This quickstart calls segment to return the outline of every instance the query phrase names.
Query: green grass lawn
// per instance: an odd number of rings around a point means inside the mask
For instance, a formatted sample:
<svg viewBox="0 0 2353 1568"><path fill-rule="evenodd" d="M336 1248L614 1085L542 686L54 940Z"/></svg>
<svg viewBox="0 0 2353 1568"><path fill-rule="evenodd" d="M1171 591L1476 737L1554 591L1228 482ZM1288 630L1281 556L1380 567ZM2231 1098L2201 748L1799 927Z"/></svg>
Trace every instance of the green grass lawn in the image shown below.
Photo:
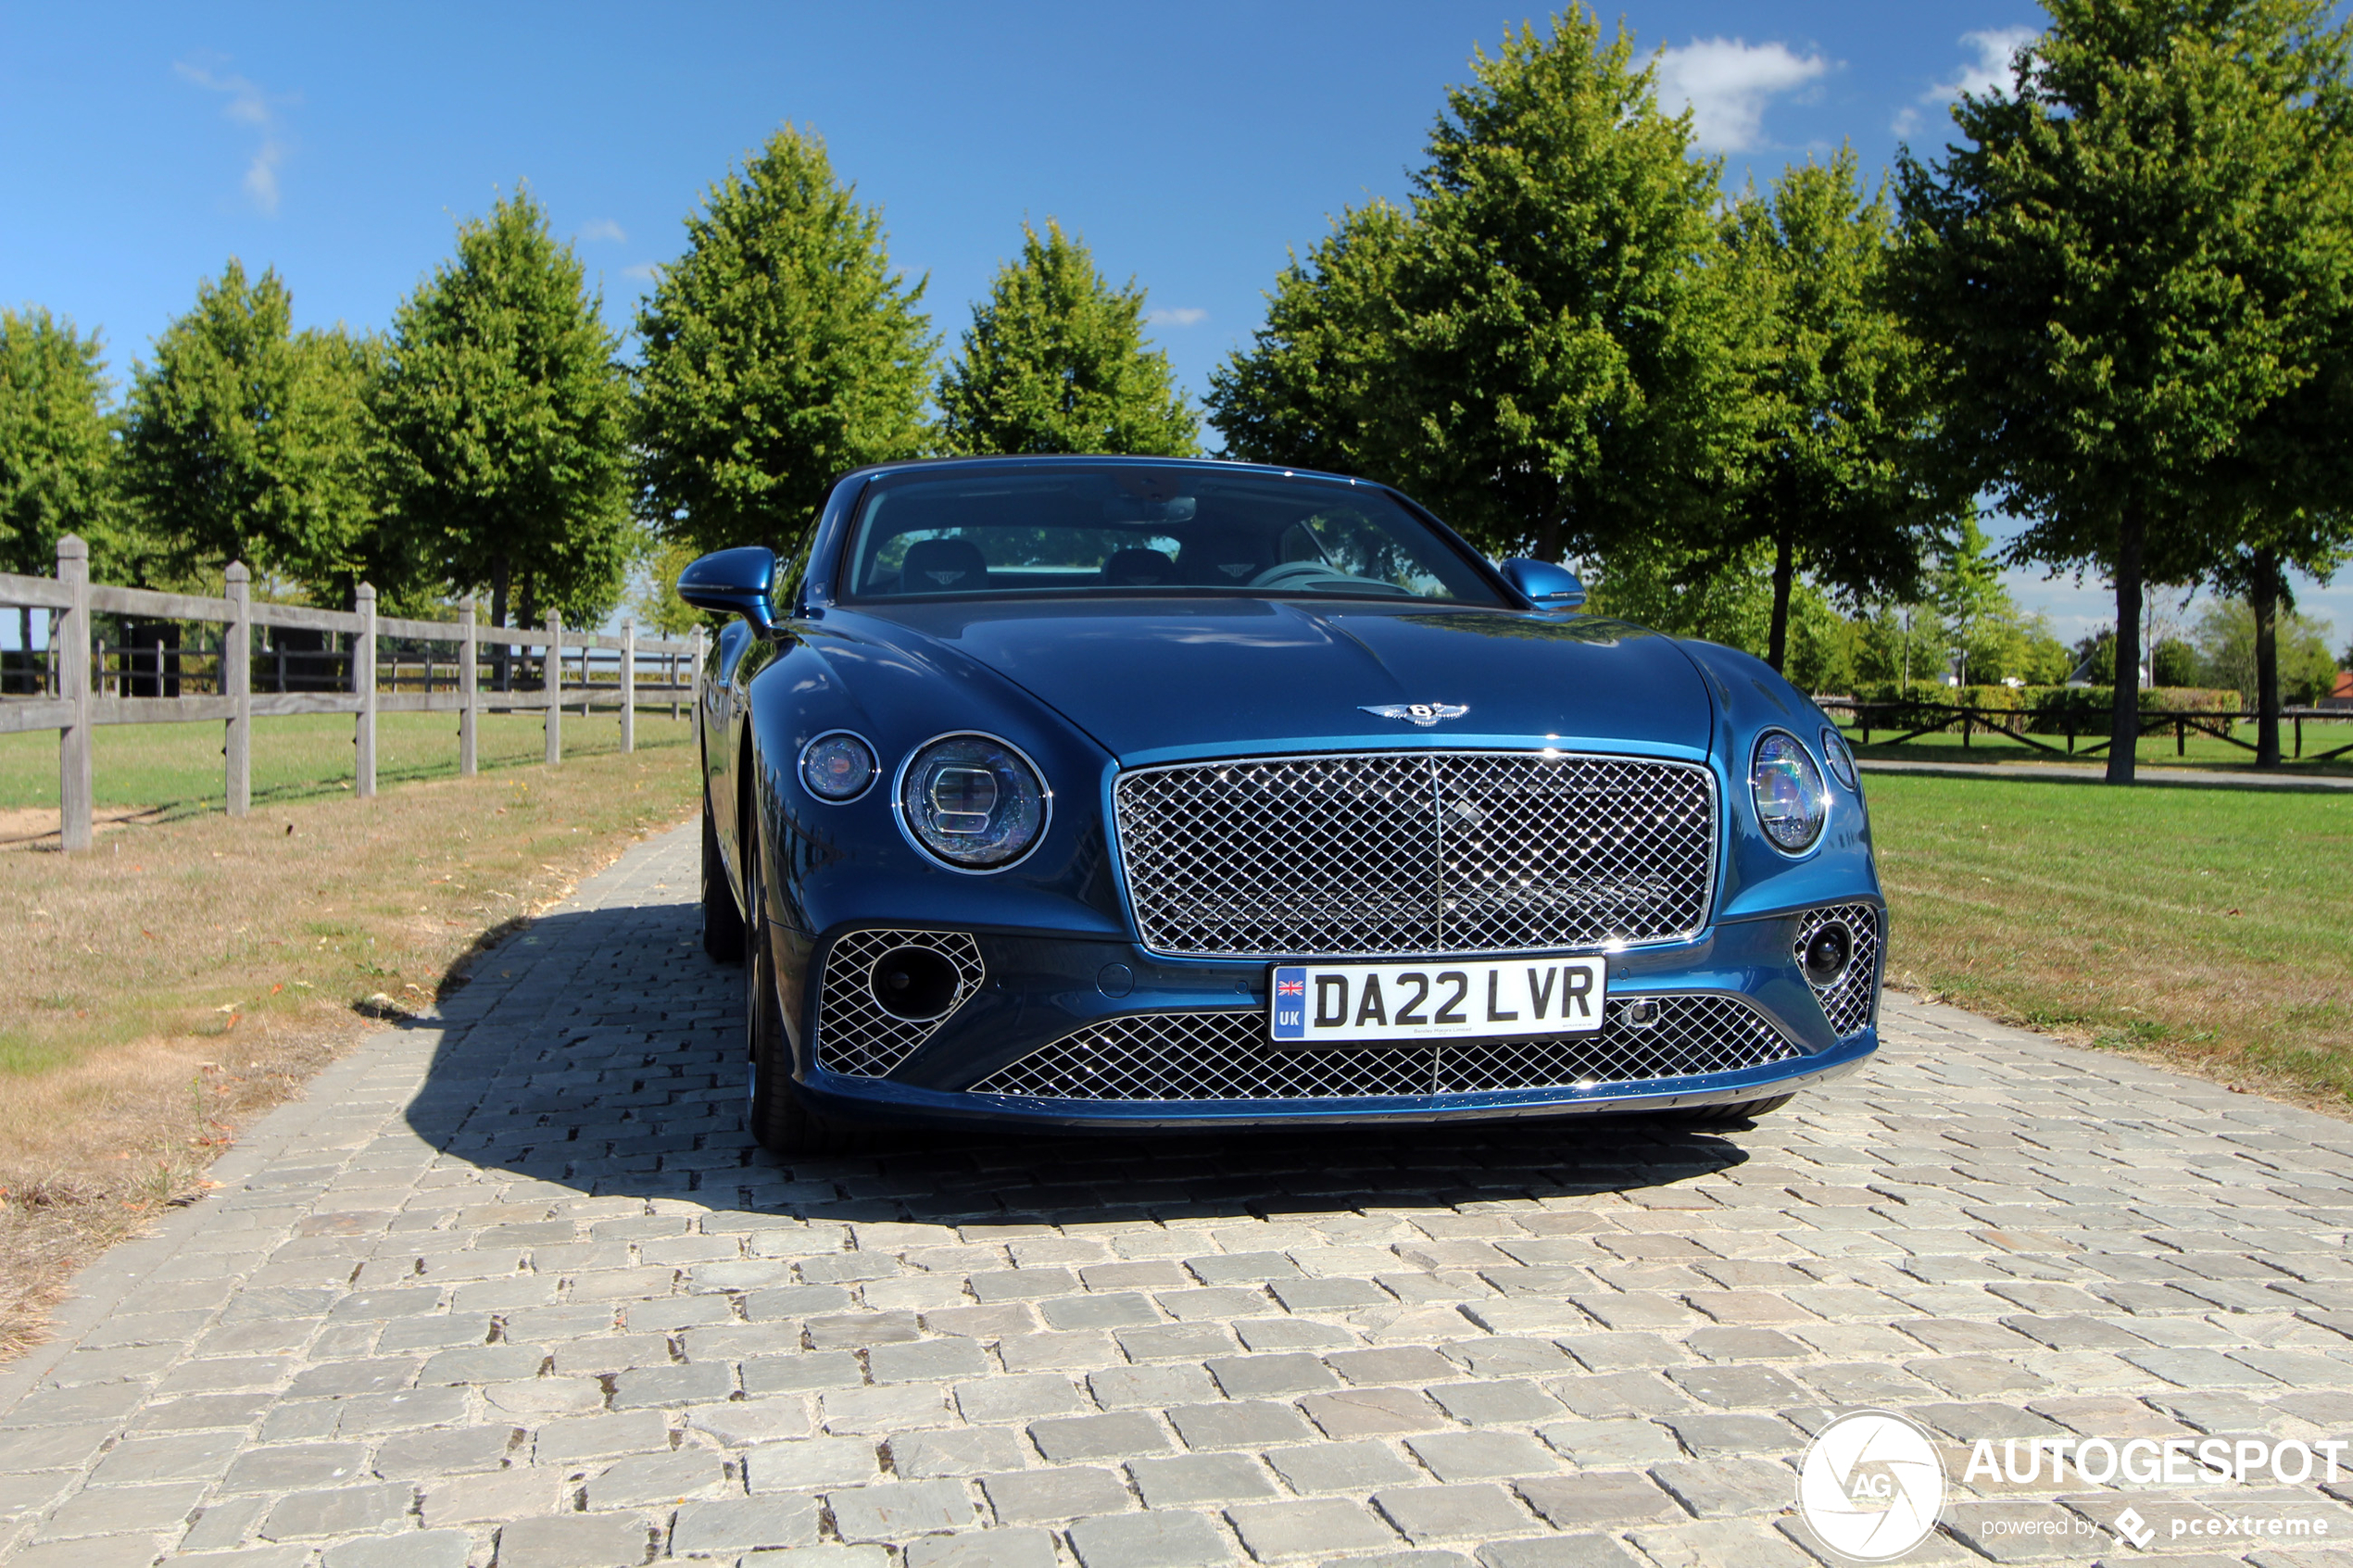
<svg viewBox="0 0 2353 1568"><path fill-rule="evenodd" d="M1891 980L2020 1023L2084 1032L2099 1044L2147 1047L2223 1076L2353 1105L2353 796L2184 788L2130 790L2033 779L2021 768L2016 776L1980 780L1875 773L1866 779L1881 872L1892 904Z"/></svg>
<svg viewBox="0 0 2353 1568"><path fill-rule="evenodd" d="M224 798L221 723L205 722L99 726L93 740L94 799L98 808L159 808L167 817L221 809ZM255 720L251 788L257 804L314 797L349 789L352 781L354 719L341 715L303 715ZM379 787L458 773L458 718L454 713L393 713L377 719ZM43 731L0 735L0 808L57 808L59 785L57 733ZM540 762L544 756L544 721L536 715L482 714L478 722L478 764L484 771ZM562 734L566 759L619 752L619 717L605 712L585 719L574 712L564 717ZM691 719L641 711L636 718L636 746L643 749L692 745Z"/></svg>
<svg viewBox="0 0 2353 1568"><path fill-rule="evenodd" d="M2079 735L2077 756L2053 756L2007 736L1979 730L1966 743L1959 732L1929 734L1897 746L1884 744L1886 737L1904 732L1874 725L1874 744L1865 745L1862 731L1847 722L1847 715L1838 714L1843 732L1859 756L1873 759L2009 764L2067 762L2101 766L2107 753L2087 753L2082 750L2104 738L2104 734ZM2169 730L2165 734L2142 737L2135 756L2142 767L2181 766L2233 771L2253 769L2255 753L2214 736L2193 732L2181 741ZM2353 744L2353 722L2306 721L2304 747L2308 756ZM2282 751L2292 770L2334 776L2353 776L2353 753L2326 763L2293 761L2294 732L2292 721L2282 721ZM2256 739L2256 726L2249 722L2234 725L2233 734L2251 746ZM2066 736L2037 734L2032 738L2066 752Z"/></svg>

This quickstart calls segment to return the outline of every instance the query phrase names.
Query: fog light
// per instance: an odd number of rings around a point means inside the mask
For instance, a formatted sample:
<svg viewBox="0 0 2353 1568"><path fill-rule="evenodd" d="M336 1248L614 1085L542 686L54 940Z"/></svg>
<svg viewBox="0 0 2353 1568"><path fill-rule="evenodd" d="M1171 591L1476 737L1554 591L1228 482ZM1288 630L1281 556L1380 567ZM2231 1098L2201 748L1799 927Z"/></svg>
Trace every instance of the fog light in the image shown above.
<svg viewBox="0 0 2353 1568"><path fill-rule="evenodd" d="M1825 924L1807 940L1801 956L1801 966L1809 984L1818 990L1828 990L1844 977L1854 955L1855 944L1853 933L1843 922L1834 921Z"/></svg>
<svg viewBox="0 0 2353 1568"><path fill-rule="evenodd" d="M943 1016L954 1006L961 987L961 977L955 963L935 948L908 946L890 949L876 960L870 972L870 990L877 1006L893 1017L909 1022L927 1022Z"/></svg>

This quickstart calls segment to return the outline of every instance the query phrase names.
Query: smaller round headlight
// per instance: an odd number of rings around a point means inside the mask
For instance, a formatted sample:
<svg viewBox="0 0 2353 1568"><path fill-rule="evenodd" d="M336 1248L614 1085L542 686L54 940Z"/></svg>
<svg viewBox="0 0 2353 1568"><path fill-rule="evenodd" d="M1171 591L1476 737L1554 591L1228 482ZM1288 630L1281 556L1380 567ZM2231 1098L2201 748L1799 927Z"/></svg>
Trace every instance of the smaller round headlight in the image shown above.
<svg viewBox="0 0 2353 1568"><path fill-rule="evenodd" d="M989 735L968 734L945 736L924 746L910 759L899 781L899 806L907 832L923 848L956 868L976 871L996 870L1013 863L1029 851L1044 833L1051 798L1036 768L1016 748Z"/></svg>
<svg viewBox="0 0 2353 1568"><path fill-rule="evenodd" d="M800 759L801 778L811 792L821 799L840 804L857 798L869 787L878 771L874 751L861 737L848 732L835 732L815 737L804 747Z"/></svg>
<svg viewBox="0 0 2353 1568"><path fill-rule="evenodd" d="M1800 741L1785 732L1771 731L1760 737L1755 751L1751 774L1753 798L1761 828L1775 847L1793 855L1806 849L1819 837L1827 817L1827 801L1819 773Z"/></svg>
<svg viewBox="0 0 2353 1568"><path fill-rule="evenodd" d="M1850 790L1857 788L1857 771L1851 748L1840 732L1834 728L1825 727L1821 734L1821 744L1824 759L1831 771L1842 785Z"/></svg>

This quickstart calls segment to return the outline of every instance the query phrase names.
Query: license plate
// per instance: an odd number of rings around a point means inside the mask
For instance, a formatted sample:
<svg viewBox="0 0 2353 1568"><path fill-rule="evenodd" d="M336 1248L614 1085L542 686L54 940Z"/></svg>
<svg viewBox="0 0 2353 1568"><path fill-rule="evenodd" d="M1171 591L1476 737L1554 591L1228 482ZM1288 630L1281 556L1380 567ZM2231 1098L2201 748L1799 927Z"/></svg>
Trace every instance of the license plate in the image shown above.
<svg viewBox="0 0 2353 1568"><path fill-rule="evenodd" d="M1270 1035L1275 1043L1307 1047L1395 1041L1521 1037L1596 1032L1602 1027L1606 972L1604 959L1446 960L1387 964L1312 964L1274 966L1270 989Z"/></svg>

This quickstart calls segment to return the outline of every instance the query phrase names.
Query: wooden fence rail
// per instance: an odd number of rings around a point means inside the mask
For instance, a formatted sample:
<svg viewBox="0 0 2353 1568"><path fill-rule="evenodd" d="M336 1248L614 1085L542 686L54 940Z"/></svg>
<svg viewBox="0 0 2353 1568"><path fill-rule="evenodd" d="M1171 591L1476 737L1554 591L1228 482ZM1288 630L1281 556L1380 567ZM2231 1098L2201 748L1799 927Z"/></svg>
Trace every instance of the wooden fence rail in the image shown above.
<svg viewBox="0 0 2353 1568"><path fill-rule="evenodd" d="M85 542L70 534L59 540L56 579L0 573L0 607L42 608L52 612L46 669L36 668L29 647L22 656L31 694L0 698L0 734L53 729L59 733L62 846L68 851L89 848L93 835L91 732L97 724L222 721L227 813L245 815L251 805L251 725L256 719L314 713L354 715L355 795L364 799L376 794L376 716L381 712L448 711L459 715L459 764L461 776L476 772L478 716L483 712L539 711L545 716L545 763L560 764L562 716L575 696L583 717L599 706L618 710L622 750L634 751L635 709L698 700L704 633L686 641L640 639L631 621L616 635L565 629L552 611L541 627L483 627L472 597L461 602L456 622L378 616L374 588L359 584L351 612L253 601L248 569L234 562L226 571L226 597L217 598L89 583ZM349 656L332 649L290 656L341 666L341 691L286 691L283 667L273 691L254 691L253 636L259 626L351 637ZM156 646L106 646L94 636L93 617L102 614L222 626L218 652ZM456 646L448 659L426 658L422 690L403 689L402 669L416 660L395 656L388 692L379 642L383 638ZM512 672L514 649L539 650L537 689L484 689L479 668L487 657L498 671ZM210 693L180 696L185 661L200 663L214 662ZM640 661L655 662L663 678L640 681ZM576 678L567 679L567 652L577 650Z"/></svg>
<svg viewBox="0 0 2353 1568"><path fill-rule="evenodd" d="M1825 711L1843 712L1869 746L1874 729L1901 731L1875 744L1895 745L1959 725L1965 750L1980 732L2054 755L2093 757L2108 747L2108 717L2104 711L2069 709L2048 713L2021 709L1993 709L1920 699L1871 702L1832 696L1815 699ZM2251 710L2142 709L2143 736L2174 731L2178 755L2186 755L2186 735L2196 732L2253 752L2259 747L2232 733L2236 724L2253 721L2259 716ZM2304 722L2343 722L2353 719L2353 711L2331 709L2284 709L2280 716L2294 722L2294 758L2304 761ZM2037 723L2045 727L2043 733L2066 734L2066 750L2037 739L2027 730ZM2328 761L2353 750L2353 743L2315 754L2309 761ZM2102 737L2078 750L2078 735Z"/></svg>

